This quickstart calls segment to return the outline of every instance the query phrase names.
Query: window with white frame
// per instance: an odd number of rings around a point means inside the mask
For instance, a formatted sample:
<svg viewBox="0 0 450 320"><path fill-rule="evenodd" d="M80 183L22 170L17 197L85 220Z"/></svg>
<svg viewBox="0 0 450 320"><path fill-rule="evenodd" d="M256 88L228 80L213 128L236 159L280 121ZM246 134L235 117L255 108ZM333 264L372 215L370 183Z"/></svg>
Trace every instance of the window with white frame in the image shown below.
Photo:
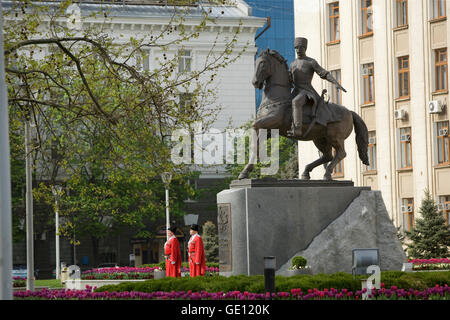
<svg viewBox="0 0 450 320"><path fill-rule="evenodd" d="M148 50L139 50L136 56L136 67L137 69L143 71L141 70L149 71L150 66L149 61L150 55L150 51Z"/></svg>
<svg viewBox="0 0 450 320"><path fill-rule="evenodd" d="M179 57L179 66L178 71L181 72L189 72L193 70L191 70L192 60L192 51L190 50L183 50L185 49L178 51Z"/></svg>

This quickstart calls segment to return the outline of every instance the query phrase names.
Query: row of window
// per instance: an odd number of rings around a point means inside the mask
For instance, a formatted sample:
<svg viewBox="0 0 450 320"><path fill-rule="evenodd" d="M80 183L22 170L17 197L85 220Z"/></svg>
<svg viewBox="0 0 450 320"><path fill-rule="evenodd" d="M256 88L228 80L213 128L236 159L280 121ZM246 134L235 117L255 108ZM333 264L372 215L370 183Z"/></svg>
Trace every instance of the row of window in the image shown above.
<svg viewBox="0 0 450 320"><path fill-rule="evenodd" d="M434 92L442 92L448 90L448 71L447 48L443 48L434 50ZM397 58L397 84L398 88L397 95L398 98L409 98L410 92L410 72L409 65L410 67L409 56L405 56ZM374 103L374 92L373 63L363 65L362 77L363 87L363 104Z"/></svg>
<svg viewBox="0 0 450 320"><path fill-rule="evenodd" d="M435 123L436 155L437 156L436 163L438 165L450 165L450 144L449 125L449 121L441 121ZM398 169L412 169L413 165L412 156L412 149L411 128L408 127L398 129ZM370 165L363 168L363 172L376 172L377 168L377 159L376 154L377 150L376 143L376 131L369 131L368 156ZM333 172L334 177L340 177L344 175L344 165L342 159L335 168Z"/></svg>
<svg viewBox="0 0 450 320"><path fill-rule="evenodd" d="M448 90L448 69L447 48L442 48L434 50L434 75L433 92L444 92ZM409 56L405 56L397 58L397 98L409 98L410 94L410 65ZM361 74L362 90L362 105L375 103L375 98L374 91L375 87L374 78L374 63L362 64ZM340 91L336 89L336 85L331 85L331 101L335 103L342 104L342 96ZM340 82L341 80L341 70L333 70L331 72L334 78Z"/></svg>
<svg viewBox="0 0 450 320"><path fill-rule="evenodd" d="M414 211L414 198L402 198L401 201L400 209L402 216L403 221L402 222L403 229L407 231L411 231L414 227L415 218ZM442 196L439 196L438 203L438 209L445 219L445 223L448 227L450 220L450 195L446 195Z"/></svg>
<svg viewBox="0 0 450 320"><path fill-rule="evenodd" d="M192 51L190 50L179 50L178 53L178 72L182 73L183 72L189 72L193 70L191 70L192 62ZM144 50L141 56L137 56L137 59L136 64L138 68L139 69L148 70L150 69L150 65L149 60L150 53L148 50ZM165 60L165 55L163 55L163 56Z"/></svg>
<svg viewBox="0 0 450 320"><path fill-rule="evenodd" d="M438 92L447 91L448 87L448 69L447 52L447 48L442 48L434 50L434 92ZM398 94L397 94L399 98L405 98L409 97L410 91L409 63L409 56L398 57Z"/></svg>
<svg viewBox="0 0 450 320"><path fill-rule="evenodd" d="M340 37L339 6L339 1L329 3L328 8L329 42L334 42L339 41ZM360 7L361 35L363 36L373 34L373 19L372 0L360 0ZM400 27L408 25L408 0L396 0L394 9L395 11L395 20L394 22L396 27ZM432 19L440 19L446 17L446 0L430 0L430 11Z"/></svg>

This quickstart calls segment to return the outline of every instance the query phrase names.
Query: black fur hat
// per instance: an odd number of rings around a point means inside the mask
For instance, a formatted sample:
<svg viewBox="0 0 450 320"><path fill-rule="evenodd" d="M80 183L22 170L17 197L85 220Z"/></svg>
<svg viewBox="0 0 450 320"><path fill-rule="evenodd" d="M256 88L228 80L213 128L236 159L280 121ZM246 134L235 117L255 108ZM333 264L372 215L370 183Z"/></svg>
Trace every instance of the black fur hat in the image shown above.
<svg viewBox="0 0 450 320"><path fill-rule="evenodd" d="M176 232L177 228L174 226L172 226L167 229L174 233Z"/></svg>

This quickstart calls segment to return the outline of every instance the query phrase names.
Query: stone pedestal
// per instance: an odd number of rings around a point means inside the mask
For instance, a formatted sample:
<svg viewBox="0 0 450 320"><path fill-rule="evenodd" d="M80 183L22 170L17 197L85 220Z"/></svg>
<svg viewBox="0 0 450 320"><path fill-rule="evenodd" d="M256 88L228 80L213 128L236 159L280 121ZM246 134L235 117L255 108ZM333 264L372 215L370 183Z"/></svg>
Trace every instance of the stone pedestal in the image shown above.
<svg viewBox="0 0 450 320"><path fill-rule="evenodd" d="M379 266L381 271L390 270L401 270L403 264L407 259L397 235L397 231L390 218L383 201L380 191L372 191L362 190L360 194L341 215L316 236L306 249L300 250L294 256L302 256L306 258L314 274L321 273L352 272L352 250L356 248L377 248L379 253ZM278 268L277 275L289 275L289 269L292 264L292 257L288 262Z"/></svg>
<svg viewBox="0 0 450 320"><path fill-rule="evenodd" d="M352 181L321 181L258 179L246 179L232 182L229 189L217 194L218 212L219 246L220 274L225 276L242 274L251 275L264 274L264 256L276 256L277 268L287 263L296 253L307 248L314 238L342 214L362 190L370 190L370 187L354 187Z"/></svg>

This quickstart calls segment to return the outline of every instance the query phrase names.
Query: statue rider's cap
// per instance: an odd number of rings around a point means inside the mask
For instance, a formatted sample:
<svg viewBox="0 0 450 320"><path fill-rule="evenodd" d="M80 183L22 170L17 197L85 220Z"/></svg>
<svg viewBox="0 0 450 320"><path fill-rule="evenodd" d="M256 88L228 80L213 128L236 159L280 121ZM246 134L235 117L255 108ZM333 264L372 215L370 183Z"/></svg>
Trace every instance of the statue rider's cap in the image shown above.
<svg viewBox="0 0 450 320"><path fill-rule="evenodd" d="M308 40L306 38L302 37L297 37L296 39L295 37L294 43L294 47L296 48L302 45L306 48L307 46Z"/></svg>

